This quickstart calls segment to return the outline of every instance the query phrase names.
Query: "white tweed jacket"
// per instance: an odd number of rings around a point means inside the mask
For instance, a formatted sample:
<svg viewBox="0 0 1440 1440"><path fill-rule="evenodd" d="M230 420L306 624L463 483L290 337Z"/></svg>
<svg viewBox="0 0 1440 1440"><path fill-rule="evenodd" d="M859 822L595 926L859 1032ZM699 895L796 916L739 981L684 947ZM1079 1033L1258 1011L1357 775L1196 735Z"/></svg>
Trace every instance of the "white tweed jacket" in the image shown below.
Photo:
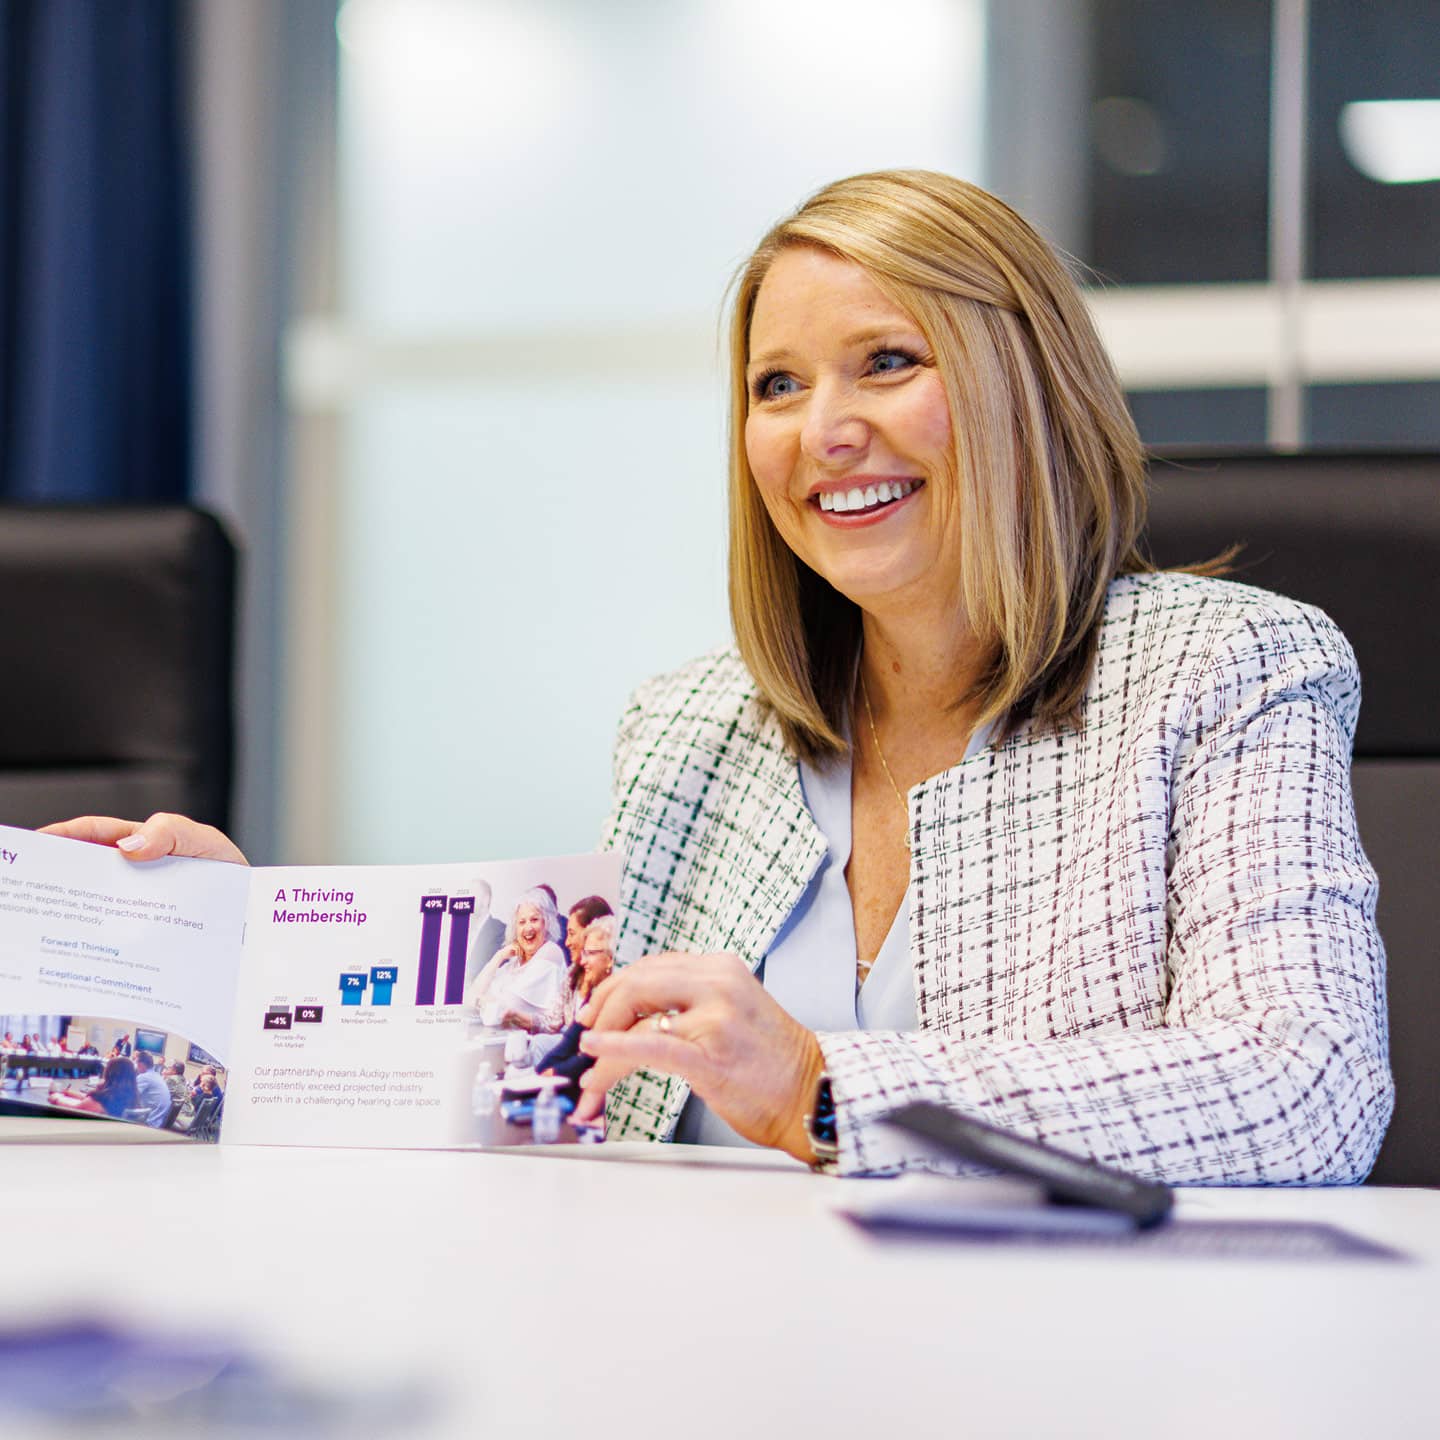
<svg viewBox="0 0 1440 1440"><path fill-rule="evenodd" d="M842 1174L936 1164L871 1122L897 1104L927 1098L1095 1159L1178 1184L1358 1182L1372 1165L1391 1112L1383 949L1374 922L1377 882L1358 841L1348 775L1360 680L1348 642L1319 611L1248 586L1163 573L1114 581L1080 729L1056 733L1031 726L909 791L913 895L910 928L919 1031L820 1034L837 1106ZM624 853L622 964L651 951L732 952L757 965L822 860L826 845L805 805L796 766L735 652L725 649L640 688L620 724L607 843ZM613 1138L669 1138L689 1091L681 1080L642 1071L612 1090L608 1111Z"/></svg>

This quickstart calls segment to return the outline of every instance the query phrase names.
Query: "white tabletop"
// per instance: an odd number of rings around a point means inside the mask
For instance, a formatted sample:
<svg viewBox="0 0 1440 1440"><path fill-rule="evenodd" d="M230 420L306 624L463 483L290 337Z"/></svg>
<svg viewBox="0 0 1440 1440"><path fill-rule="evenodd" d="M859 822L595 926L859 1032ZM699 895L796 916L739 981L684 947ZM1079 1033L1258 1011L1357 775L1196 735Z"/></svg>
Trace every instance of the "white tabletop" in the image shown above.
<svg viewBox="0 0 1440 1440"><path fill-rule="evenodd" d="M0 1155L0 1326L45 1315L106 1314L183 1329L217 1326L329 1386L415 1381L434 1397L430 1418L405 1435L497 1437L926 1436L1432 1436L1440 1432L1440 1191L1187 1191L1179 1216L1320 1220L1410 1253L1412 1260L1243 1261L874 1238L829 1211L838 1184L781 1162L693 1166L665 1147L646 1147L630 1162L578 1156L217 1147L186 1145L3 1144Z"/></svg>

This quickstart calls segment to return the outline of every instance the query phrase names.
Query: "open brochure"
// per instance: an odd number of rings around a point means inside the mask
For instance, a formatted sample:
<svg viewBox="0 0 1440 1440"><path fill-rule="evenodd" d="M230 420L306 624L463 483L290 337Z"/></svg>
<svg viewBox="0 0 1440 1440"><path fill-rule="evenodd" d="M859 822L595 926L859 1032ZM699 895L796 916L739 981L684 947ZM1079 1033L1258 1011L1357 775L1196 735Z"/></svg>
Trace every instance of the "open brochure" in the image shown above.
<svg viewBox="0 0 1440 1440"><path fill-rule="evenodd" d="M614 909L620 862L606 854L471 864L254 868L179 858L135 865L111 849L0 826L0 1113L90 1115L227 1143L424 1147L550 1143L599 1138L570 1124L575 1080L552 1070L590 977L603 973L603 952L571 964L564 917L580 900L597 896Z"/></svg>

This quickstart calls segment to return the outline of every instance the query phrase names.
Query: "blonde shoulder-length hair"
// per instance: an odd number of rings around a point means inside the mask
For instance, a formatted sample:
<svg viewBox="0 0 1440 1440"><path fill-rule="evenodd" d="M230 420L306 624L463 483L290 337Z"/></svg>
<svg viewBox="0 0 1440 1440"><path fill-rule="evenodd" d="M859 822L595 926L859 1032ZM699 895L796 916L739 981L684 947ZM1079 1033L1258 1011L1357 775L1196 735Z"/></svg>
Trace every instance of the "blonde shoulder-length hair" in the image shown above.
<svg viewBox="0 0 1440 1440"><path fill-rule="evenodd" d="M1145 519L1145 455L1116 374L1065 264L1023 219L997 198L962 180L927 171L897 170L856 176L828 185L770 231L737 275L730 331L730 607L738 649L793 752L818 763L842 753L862 640L860 610L795 557L771 523L748 463L744 440L749 403L746 374L751 324L759 289L775 257L788 247L813 246L858 264L915 321L932 349L947 395L954 439L953 473L940 477L936 503L959 505L961 591L954 598L983 656L977 676L954 701L969 708L977 730L994 722L1001 740L1029 719L1050 727L1076 725L1094 661L1108 584L1119 574L1152 569L1136 547Z"/></svg>

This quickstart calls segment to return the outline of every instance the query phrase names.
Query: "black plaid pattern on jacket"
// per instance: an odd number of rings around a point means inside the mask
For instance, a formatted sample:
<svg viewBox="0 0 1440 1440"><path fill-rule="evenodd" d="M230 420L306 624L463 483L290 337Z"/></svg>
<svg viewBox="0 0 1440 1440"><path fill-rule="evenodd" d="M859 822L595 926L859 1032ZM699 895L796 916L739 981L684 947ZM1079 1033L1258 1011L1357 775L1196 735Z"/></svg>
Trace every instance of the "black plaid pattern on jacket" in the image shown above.
<svg viewBox="0 0 1440 1440"><path fill-rule="evenodd" d="M838 1110L842 1173L940 1166L871 1121L907 1100L931 1099L1080 1154L1175 1183L1331 1183L1361 1180L1371 1167L1391 1111L1382 945L1374 924L1376 879L1360 848L1347 778L1360 684L1348 642L1321 612L1248 586L1164 573L1114 582L1079 731L1025 730L910 791L913 900L910 920L919 1031L821 1034ZM757 966L824 856L825 844L804 804L797 769L735 652L725 649L640 688L623 718L615 753L615 808L605 840L625 855L621 963L652 951L733 952ZM612 1137L668 1139L689 1091L682 1080L642 1072L611 1091Z"/></svg>

